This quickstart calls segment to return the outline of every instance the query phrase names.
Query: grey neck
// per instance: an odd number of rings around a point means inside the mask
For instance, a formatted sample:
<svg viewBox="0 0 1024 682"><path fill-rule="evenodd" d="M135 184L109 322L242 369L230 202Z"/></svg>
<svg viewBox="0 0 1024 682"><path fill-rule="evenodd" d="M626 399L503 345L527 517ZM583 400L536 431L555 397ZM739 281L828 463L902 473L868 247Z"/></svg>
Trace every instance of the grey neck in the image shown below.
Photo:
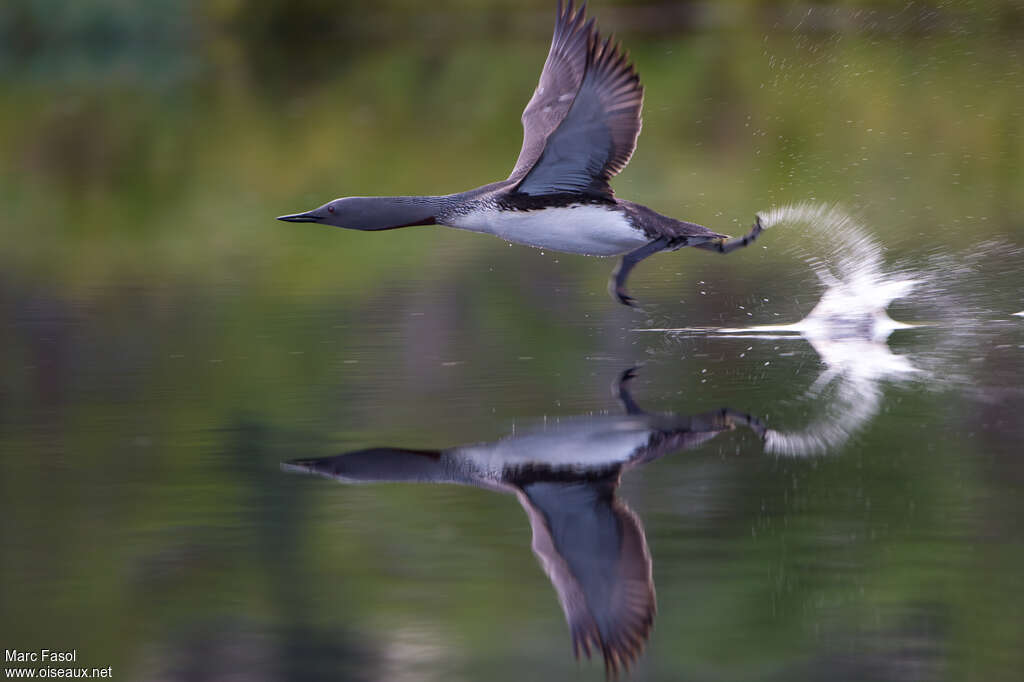
<svg viewBox="0 0 1024 682"><path fill-rule="evenodd" d="M354 197L350 200L354 205L347 208L357 212L358 220L351 226L357 229L371 231L383 230L420 225L429 225L439 223L438 219L453 202L452 196L382 196L380 197Z"/></svg>
<svg viewBox="0 0 1024 682"><path fill-rule="evenodd" d="M477 480L464 461L454 457L447 451L414 450L383 447L349 452L332 457L310 460L299 460L289 463L288 470L322 475L347 483L394 482L424 482L435 483L476 484Z"/></svg>

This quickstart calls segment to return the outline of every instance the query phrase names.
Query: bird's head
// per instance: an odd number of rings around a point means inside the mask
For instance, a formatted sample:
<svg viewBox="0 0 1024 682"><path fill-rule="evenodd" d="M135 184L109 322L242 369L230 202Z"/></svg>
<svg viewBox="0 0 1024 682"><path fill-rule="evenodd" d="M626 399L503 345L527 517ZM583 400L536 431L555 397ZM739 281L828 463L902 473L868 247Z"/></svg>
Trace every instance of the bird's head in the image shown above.
<svg viewBox="0 0 1024 682"><path fill-rule="evenodd" d="M313 210L303 213L281 216L277 220L292 222L308 222L325 224L350 229L373 231L418 225L435 224L434 207L426 197L344 197L329 202Z"/></svg>
<svg viewBox="0 0 1024 682"><path fill-rule="evenodd" d="M354 229L367 229L360 226L365 223L370 206L368 205L370 197L347 197L336 199L308 212L281 216L277 219L289 222L301 222L320 223L340 227Z"/></svg>

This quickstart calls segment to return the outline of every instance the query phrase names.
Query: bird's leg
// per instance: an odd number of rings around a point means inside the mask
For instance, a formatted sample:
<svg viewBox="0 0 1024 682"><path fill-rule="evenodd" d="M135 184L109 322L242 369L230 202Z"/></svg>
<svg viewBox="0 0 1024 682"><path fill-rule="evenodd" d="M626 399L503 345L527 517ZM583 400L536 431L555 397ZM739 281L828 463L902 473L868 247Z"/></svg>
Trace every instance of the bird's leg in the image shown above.
<svg viewBox="0 0 1024 682"><path fill-rule="evenodd" d="M609 284L609 291L620 303L630 306L634 306L635 300L626 293L625 284L631 270L642 260L656 253L670 248L670 239L666 237L661 237L652 241L636 250L625 255L613 271Z"/></svg>
<svg viewBox="0 0 1024 682"><path fill-rule="evenodd" d="M748 234L742 237L721 239L716 239L712 241L693 245L697 248L718 252L723 254L727 254L740 248L746 247L754 241L764 229L760 217L756 215L754 226Z"/></svg>
<svg viewBox="0 0 1024 682"><path fill-rule="evenodd" d="M619 401L627 415L647 414L636 402L632 396L629 385L636 375L637 367L632 367L622 372L613 386L613 394Z"/></svg>
<svg viewBox="0 0 1024 682"><path fill-rule="evenodd" d="M767 430L763 423L755 416L728 408L724 408L714 411L691 416L691 431L696 432L716 432L734 429L738 426L745 426L751 429L759 438L764 439Z"/></svg>
<svg viewBox="0 0 1024 682"><path fill-rule="evenodd" d="M732 427L739 425L745 426L751 429L759 438L764 439L767 430L761 420L754 416L747 413L743 413L727 408L723 408L720 412L721 418Z"/></svg>

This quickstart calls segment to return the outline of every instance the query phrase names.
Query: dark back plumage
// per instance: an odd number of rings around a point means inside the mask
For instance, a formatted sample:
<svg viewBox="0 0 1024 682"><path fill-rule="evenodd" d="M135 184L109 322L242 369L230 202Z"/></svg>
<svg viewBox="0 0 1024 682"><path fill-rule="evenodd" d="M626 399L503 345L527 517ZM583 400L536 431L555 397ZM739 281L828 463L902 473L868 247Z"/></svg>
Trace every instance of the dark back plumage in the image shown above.
<svg viewBox="0 0 1024 682"><path fill-rule="evenodd" d="M611 199L610 179L624 168L632 156L641 127L643 88L628 56L611 37L602 40L592 21L584 21L585 4L577 10L571 0L566 6L559 3L558 16L550 50L537 87L522 116L524 138L520 155L509 179L516 182L515 190L530 195L580 193Z"/></svg>

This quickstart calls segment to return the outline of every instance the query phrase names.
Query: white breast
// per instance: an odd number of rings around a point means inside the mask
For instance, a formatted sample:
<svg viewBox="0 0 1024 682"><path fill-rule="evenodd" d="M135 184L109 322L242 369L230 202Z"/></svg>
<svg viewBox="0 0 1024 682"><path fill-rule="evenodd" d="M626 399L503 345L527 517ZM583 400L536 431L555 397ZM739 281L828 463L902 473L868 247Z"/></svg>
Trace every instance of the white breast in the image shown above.
<svg viewBox="0 0 1024 682"><path fill-rule="evenodd" d="M645 417L582 417L566 419L545 428L532 429L520 434L494 442L457 448L458 455L472 461L474 470L499 479L504 469L535 465L542 465L557 468L589 469L623 464L648 443L652 432L649 419Z"/></svg>
<svg viewBox="0 0 1024 682"><path fill-rule="evenodd" d="M568 206L524 211L515 210L501 211L490 209L480 209L455 218L450 223L452 227L491 234L516 243L563 252L599 256L620 255L636 249L650 241L642 231L631 226L623 213L598 205L577 204Z"/></svg>

